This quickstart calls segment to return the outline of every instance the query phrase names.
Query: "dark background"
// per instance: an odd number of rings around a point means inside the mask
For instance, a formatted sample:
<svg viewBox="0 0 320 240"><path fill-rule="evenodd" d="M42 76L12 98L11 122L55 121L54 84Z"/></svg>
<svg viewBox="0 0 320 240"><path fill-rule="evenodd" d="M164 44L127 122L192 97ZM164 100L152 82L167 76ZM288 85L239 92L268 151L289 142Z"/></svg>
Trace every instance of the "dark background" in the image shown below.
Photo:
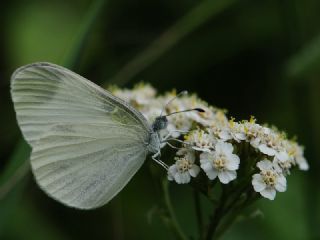
<svg viewBox="0 0 320 240"><path fill-rule="evenodd" d="M91 211L81 211L67 208L47 197L38 187L25 167L29 149L23 141L16 122L9 91L10 75L19 66L38 61L47 61L66 66L101 85L106 86L111 83L129 87L142 80L150 83L161 92L173 89L193 91L211 104L229 110L229 115L239 120L255 115L260 123L270 123L287 132L291 137L298 136L298 141L306 147L305 154L310 164L309 172L293 171L288 178L288 192L277 194L275 201L261 200L252 209L260 209L264 216L236 223L223 239L320 239L319 143L320 125L320 0L264 0L260 1L246 0L171 0L49 1L2 1L0 11L0 239L172 239L170 233L154 210L159 203L159 190L152 184L149 168L145 165L119 195L104 207ZM195 236L196 228L191 187L172 184L171 189L174 205L178 213L178 219L188 235ZM206 206L207 216L213 208Z"/></svg>

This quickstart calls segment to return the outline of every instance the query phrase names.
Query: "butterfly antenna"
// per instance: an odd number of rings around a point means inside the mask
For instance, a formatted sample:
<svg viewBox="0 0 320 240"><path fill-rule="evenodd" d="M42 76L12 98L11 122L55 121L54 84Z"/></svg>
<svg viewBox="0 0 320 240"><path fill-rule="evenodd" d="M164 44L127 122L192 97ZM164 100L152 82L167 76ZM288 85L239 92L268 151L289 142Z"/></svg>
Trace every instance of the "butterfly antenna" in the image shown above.
<svg viewBox="0 0 320 240"><path fill-rule="evenodd" d="M186 91L181 91L181 92L176 95L176 96L169 100L163 108L161 112L160 117L161 117L166 107L170 104L176 99L181 96L184 95L188 94L188 92Z"/></svg>
<svg viewBox="0 0 320 240"><path fill-rule="evenodd" d="M186 112L194 111L201 112L205 112L205 110L201 108L195 108L191 109L188 109L180 111L173 112L169 114L165 115L166 117L174 114Z"/></svg>

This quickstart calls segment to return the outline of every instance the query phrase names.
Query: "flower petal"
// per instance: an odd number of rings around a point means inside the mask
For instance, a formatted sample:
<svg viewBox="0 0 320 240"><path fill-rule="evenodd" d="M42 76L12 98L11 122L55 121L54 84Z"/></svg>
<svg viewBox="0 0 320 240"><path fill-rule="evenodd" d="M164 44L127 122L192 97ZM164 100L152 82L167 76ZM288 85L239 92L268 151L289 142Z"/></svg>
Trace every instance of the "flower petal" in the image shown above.
<svg viewBox="0 0 320 240"><path fill-rule="evenodd" d="M273 188L269 187L267 188L260 192L260 193L262 196L271 200L274 200L276 195L276 190Z"/></svg>
<svg viewBox="0 0 320 240"><path fill-rule="evenodd" d="M245 140L246 140L246 136L245 133L236 133L235 136L237 139L235 139L239 141L238 142Z"/></svg>
<svg viewBox="0 0 320 240"><path fill-rule="evenodd" d="M225 154L230 153L234 152L233 151L233 145L230 143L219 141L221 142L217 142L216 146L216 150L217 152L221 152Z"/></svg>
<svg viewBox="0 0 320 240"><path fill-rule="evenodd" d="M174 181L174 177L177 172L177 170L176 165L173 165L169 167L168 172L168 180L172 181L173 179Z"/></svg>
<svg viewBox="0 0 320 240"><path fill-rule="evenodd" d="M214 169L213 168L206 171L205 172L209 179L212 180L216 178L218 176L218 172Z"/></svg>
<svg viewBox="0 0 320 240"><path fill-rule="evenodd" d="M250 143L254 148L258 148L259 145L261 140L260 138L253 138L250 142Z"/></svg>
<svg viewBox="0 0 320 240"><path fill-rule="evenodd" d="M191 178L188 172L185 172L181 174L181 183L184 184L189 183L191 179Z"/></svg>
<svg viewBox="0 0 320 240"><path fill-rule="evenodd" d="M179 184L183 183L182 182L182 177L180 173L178 171L174 176L175 181Z"/></svg>
<svg viewBox="0 0 320 240"><path fill-rule="evenodd" d="M212 151L208 148L206 147L200 147L202 148L195 146L192 147L192 148L197 151L204 152L210 153L208 152Z"/></svg>
<svg viewBox="0 0 320 240"><path fill-rule="evenodd" d="M276 158L281 162L283 162L288 161L290 157L289 156L287 152L283 151L279 152L276 153Z"/></svg>
<svg viewBox="0 0 320 240"><path fill-rule="evenodd" d="M267 186L265 182L263 180L262 176L259 174L254 174L252 178L252 183L253 187L256 192L260 192L264 190Z"/></svg>
<svg viewBox="0 0 320 240"><path fill-rule="evenodd" d="M260 144L258 148L260 151L261 152L269 156L274 156L276 153L277 152L273 149L264 144Z"/></svg>
<svg viewBox="0 0 320 240"><path fill-rule="evenodd" d="M200 154L200 163L202 160L209 161L211 158L212 160L212 154L208 152L204 152Z"/></svg>
<svg viewBox="0 0 320 240"><path fill-rule="evenodd" d="M218 175L220 182L226 184L235 179L237 175L236 172L237 171L230 171L226 170L224 171L220 171L218 174Z"/></svg>
<svg viewBox="0 0 320 240"><path fill-rule="evenodd" d="M275 187L277 191L282 192L286 191L287 182L285 177L283 175L279 175L281 176L278 176L277 181Z"/></svg>
<svg viewBox="0 0 320 240"><path fill-rule="evenodd" d="M195 159L195 152L193 151L189 151L185 154L185 158L191 162L192 163L194 163Z"/></svg>
<svg viewBox="0 0 320 240"><path fill-rule="evenodd" d="M228 160L225 165L228 170L237 170L239 167L240 159L237 155L233 154L229 154L229 156L227 156Z"/></svg>
<svg viewBox="0 0 320 240"><path fill-rule="evenodd" d="M222 140L226 141L232 139L232 137L230 133L228 133L230 132L226 130L222 130L219 134L219 136Z"/></svg>
<svg viewBox="0 0 320 240"><path fill-rule="evenodd" d="M192 177L196 177L199 173L200 171L200 167L194 164L193 164L191 168L189 169L189 173Z"/></svg>
<svg viewBox="0 0 320 240"><path fill-rule="evenodd" d="M208 161L200 161L201 163L201 167L204 171L208 171L212 169L213 169L212 164Z"/></svg>
<svg viewBox="0 0 320 240"><path fill-rule="evenodd" d="M270 170L274 167L273 166L272 162L266 159L264 160L263 160L257 163L257 167L261 170Z"/></svg>
<svg viewBox="0 0 320 240"><path fill-rule="evenodd" d="M299 169L305 171L309 169L309 167L308 163L304 157L299 157L301 158L297 158L296 161L298 165Z"/></svg>

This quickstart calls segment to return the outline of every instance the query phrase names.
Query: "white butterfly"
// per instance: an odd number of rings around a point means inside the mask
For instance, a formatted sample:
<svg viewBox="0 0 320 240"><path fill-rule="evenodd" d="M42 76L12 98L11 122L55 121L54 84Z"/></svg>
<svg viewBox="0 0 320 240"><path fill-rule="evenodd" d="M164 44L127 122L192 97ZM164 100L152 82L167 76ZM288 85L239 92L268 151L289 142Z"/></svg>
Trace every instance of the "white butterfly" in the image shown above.
<svg viewBox="0 0 320 240"><path fill-rule="evenodd" d="M128 182L144 162L148 153L153 153L153 159L165 167L167 166L156 158L160 153L161 140L158 132L167 126L167 116L159 116L151 126L142 114L122 100L77 74L65 68L49 63L35 63L18 68L12 76L11 85L11 91L18 122L26 141L32 146L31 161L32 171L39 186L50 196L65 205L81 209L90 209L99 207L110 201Z"/></svg>

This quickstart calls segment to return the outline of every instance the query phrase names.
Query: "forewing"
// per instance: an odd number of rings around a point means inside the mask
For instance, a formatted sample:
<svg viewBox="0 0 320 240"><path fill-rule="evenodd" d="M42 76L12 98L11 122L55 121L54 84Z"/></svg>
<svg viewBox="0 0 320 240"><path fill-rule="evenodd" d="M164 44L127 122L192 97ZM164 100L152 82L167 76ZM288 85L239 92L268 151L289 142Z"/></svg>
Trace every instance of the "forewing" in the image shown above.
<svg viewBox="0 0 320 240"><path fill-rule="evenodd" d="M146 146L150 133L150 127L142 115L124 102L82 77L62 67L47 63L37 63L20 68L12 75L12 96L19 125L25 138L32 146L31 163L33 172L40 187L55 199L69 206L86 209L98 207L107 202L128 182L144 161L146 154Z"/></svg>
<svg viewBox="0 0 320 240"><path fill-rule="evenodd" d="M19 125L26 140L33 146L34 142L41 138L42 134L49 130L52 126L58 124L83 123L108 123L112 122L116 124L120 123L128 125L137 126L141 127L141 134L147 134L150 130L150 126L140 112L137 111L125 102L77 74L63 67L48 63L36 63L19 68L12 76L11 87L12 97Z"/></svg>
<svg viewBox="0 0 320 240"><path fill-rule="evenodd" d="M34 146L31 157L32 169L38 183L42 189L55 199L69 206L84 209L89 209L98 207L106 203L111 199L122 189L141 166L146 157L146 149L142 144L138 145L136 143L142 141L136 133L135 129L129 128L123 128L101 125L74 124L72 125L58 125L49 130Z"/></svg>

